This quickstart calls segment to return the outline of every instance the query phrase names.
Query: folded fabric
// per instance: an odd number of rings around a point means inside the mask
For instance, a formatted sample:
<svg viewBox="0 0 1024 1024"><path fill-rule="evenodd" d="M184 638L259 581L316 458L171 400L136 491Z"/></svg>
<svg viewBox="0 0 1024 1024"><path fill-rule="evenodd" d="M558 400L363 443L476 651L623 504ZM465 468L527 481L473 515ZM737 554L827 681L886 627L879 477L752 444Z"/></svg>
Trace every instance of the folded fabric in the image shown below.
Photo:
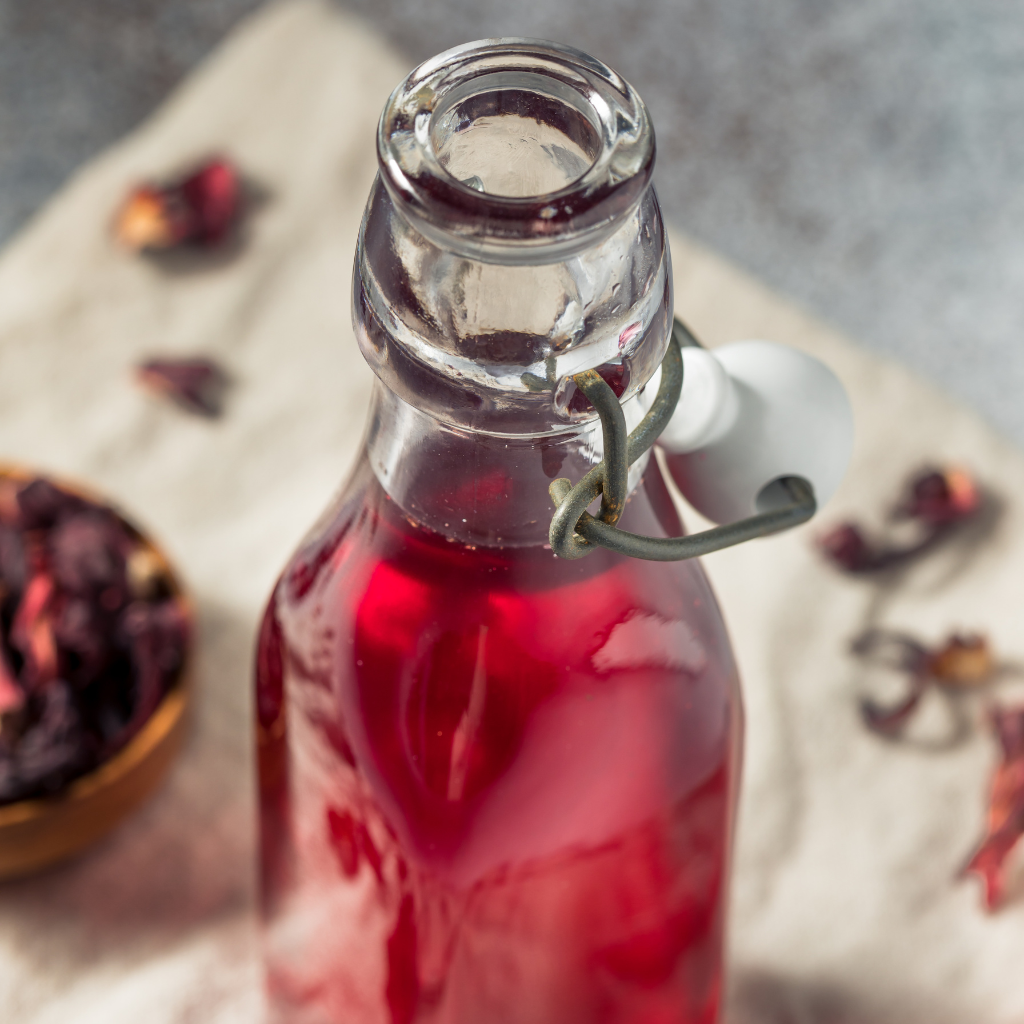
<svg viewBox="0 0 1024 1024"><path fill-rule="evenodd" d="M0 886L0 1019L25 1024L167 1024L248 1022L259 1018L260 984L253 878L255 866L250 674L256 617L285 559L341 481L359 449L371 377L354 344L349 318L351 263L362 206L375 172L374 125L385 98L410 65L357 21L313 0L296 0L266 9L247 23L138 132L81 171L0 258L0 458L91 482L161 540L198 598L200 637L193 735L169 783L144 811L86 857L33 879ZM996 917L983 914L975 885L954 878L982 828L986 780L996 749L981 727L952 750L887 743L863 730L856 710L861 671L847 653L848 641L867 624L890 624L936 640L955 627L986 631L1004 660L1024 655L1018 619L1024 593L1024 461L980 422L893 364L854 347L716 257L673 235L678 311L709 344L756 336L801 346L828 362L850 388L859 427L855 462L839 495L809 528L714 555L707 563L732 632L747 695L748 737L731 928L734 1024L929 1024L1024 1021L1023 894ZM967 464L1002 501L984 531L968 532L887 587L841 577L821 562L810 541L823 522L880 509L909 471L934 460ZM165 177L217 152L236 160L262 196L237 247L170 261L139 258L112 242L110 220L128 189L140 180ZM149 356L197 355L217 359L233 379L221 420L193 418L137 389L132 367Z"/></svg>

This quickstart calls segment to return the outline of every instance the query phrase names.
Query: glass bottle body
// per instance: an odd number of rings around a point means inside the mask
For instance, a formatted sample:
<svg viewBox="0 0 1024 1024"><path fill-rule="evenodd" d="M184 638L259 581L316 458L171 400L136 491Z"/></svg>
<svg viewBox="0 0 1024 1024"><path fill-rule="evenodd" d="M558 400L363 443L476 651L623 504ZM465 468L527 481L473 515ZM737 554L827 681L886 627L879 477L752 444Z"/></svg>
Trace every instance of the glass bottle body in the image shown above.
<svg viewBox="0 0 1024 1024"><path fill-rule="evenodd" d="M711 1024L717 1017L721 984L723 919L740 724L734 669L715 602L698 565L645 563L602 552L580 562L560 561L542 546L490 549L459 543L408 521L363 462L336 507L283 575L267 612L259 644L258 685L264 905L270 996L276 1019L289 1024L408 1024L418 1020L462 1024L655 1024ZM678 532L678 522L653 460L627 509L625 527L658 535Z"/></svg>

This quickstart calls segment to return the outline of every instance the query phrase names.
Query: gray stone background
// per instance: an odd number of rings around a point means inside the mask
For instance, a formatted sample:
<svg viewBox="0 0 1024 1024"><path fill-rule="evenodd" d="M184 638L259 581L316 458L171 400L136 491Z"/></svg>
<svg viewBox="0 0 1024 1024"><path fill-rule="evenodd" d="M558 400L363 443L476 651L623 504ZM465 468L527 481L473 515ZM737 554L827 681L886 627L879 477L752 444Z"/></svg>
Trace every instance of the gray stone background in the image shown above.
<svg viewBox="0 0 1024 1024"><path fill-rule="evenodd" d="M409 55L411 64L460 41L490 35L531 35L567 41L602 58L631 80L650 105L659 138L658 189L670 220L877 350L895 355L966 401L1024 445L1024 159L1024 3L1017 0L481 0L346 0ZM0 0L0 242L11 237L82 162L138 123L258 0Z"/></svg>

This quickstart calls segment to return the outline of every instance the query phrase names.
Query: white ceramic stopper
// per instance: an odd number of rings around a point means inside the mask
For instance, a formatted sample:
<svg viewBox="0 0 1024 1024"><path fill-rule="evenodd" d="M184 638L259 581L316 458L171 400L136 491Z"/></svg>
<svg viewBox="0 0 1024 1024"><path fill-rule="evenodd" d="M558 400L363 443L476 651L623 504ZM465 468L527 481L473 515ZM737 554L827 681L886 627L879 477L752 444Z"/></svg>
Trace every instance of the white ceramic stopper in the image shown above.
<svg viewBox="0 0 1024 1024"><path fill-rule="evenodd" d="M844 475L853 447L853 417L847 394L835 374L821 362L793 348L766 341L742 341L710 350L683 348L684 380L679 406L659 440L666 453L669 470L690 505L717 524L731 522L784 504L788 499L774 483L784 476L800 476L811 482L820 508L831 497Z"/></svg>

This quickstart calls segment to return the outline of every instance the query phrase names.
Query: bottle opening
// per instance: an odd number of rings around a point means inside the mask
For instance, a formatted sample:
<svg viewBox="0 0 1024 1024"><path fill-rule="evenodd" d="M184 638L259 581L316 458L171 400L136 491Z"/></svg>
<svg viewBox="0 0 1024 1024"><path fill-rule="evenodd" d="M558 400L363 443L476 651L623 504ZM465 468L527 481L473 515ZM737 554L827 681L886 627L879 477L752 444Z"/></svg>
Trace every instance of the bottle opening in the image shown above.
<svg viewBox="0 0 1024 1024"><path fill-rule="evenodd" d="M415 69L393 93L383 111L378 132L378 152L382 180L397 209L438 246L471 258L504 264L555 262L593 245L616 230L636 208L650 183L655 151L654 136L644 104L632 87L606 65L572 48L537 40L503 39L471 43L443 53Z"/></svg>
<svg viewBox="0 0 1024 1024"><path fill-rule="evenodd" d="M629 84L604 64L572 48L535 40L509 39L474 42L443 53L415 69L393 92L382 113L378 136L379 171L360 230L353 314L361 349L383 384L409 407L453 427L501 437L580 435L588 423L601 435L596 412L570 378L596 368L627 407L657 370L668 344L672 306L669 252L651 176L655 142L644 103Z"/></svg>
<svg viewBox="0 0 1024 1024"><path fill-rule="evenodd" d="M449 96L447 104L434 115L430 139L439 164L457 181L487 195L502 197L543 197L559 191L580 179L594 164L602 149L600 129L591 109L571 92L552 96L552 80L529 74L486 75L473 83L474 93L463 98Z"/></svg>

